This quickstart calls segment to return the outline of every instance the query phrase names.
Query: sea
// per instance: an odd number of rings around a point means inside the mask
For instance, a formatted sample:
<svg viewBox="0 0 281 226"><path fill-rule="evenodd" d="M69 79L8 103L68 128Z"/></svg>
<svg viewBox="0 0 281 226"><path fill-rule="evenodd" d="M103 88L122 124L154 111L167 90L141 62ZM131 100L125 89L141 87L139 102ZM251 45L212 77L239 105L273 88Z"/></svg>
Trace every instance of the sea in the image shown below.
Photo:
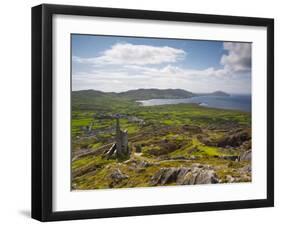
<svg viewBox="0 0 281 226"><path fill-rule="evenodd" d="M206 107L216 108L223 109L227 109L238 110L246 112L251 112L251 95L233 94L232 95L226 96L198 96L189 98L179 99L154 99L137 101L139 104L140 102L142 106L148 106L163 105L170 104L191 103L195 103L201 106Z"/></svg>

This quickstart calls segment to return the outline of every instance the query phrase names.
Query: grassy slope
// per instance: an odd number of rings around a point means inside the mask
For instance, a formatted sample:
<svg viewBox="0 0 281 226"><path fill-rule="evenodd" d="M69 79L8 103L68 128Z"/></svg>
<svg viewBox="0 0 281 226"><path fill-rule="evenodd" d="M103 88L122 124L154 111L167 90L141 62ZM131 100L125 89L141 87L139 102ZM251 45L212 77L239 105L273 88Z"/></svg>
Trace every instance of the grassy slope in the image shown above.
<svg viewBox="0 0 281 226"><path fill-rule="evenodd" d="M228 175L236 176L235 168L242 167L244 163L233 162L231 168L227 168L229 161L215 158L212 156L231 154L233 153L223 153L216 147L207 146L201 143L194 134L183 133L178 130L184 124L200 126L208 136L219 137L225 133L212 130L212 126L220 126L230 124L236 126L250 127L251 123L250 114L238 111L207 108L191 104L185 104L145 107L140 106L125 98L117 98L110 96L104 97L103 95L91 97L83 98L82 105L76 105L77 101L81 104L78 97L74 102L72 117L72 145L73 149L85 148L94 150L113 141L114 133L108 132L95 136L85 137L80 128L88 125L93 121L93 129L100 130L108 128L114 128L115 122L111 119L101 120L92 117L102 112L108 114L120 113L137 117L143 119L146 123L144 126L137 123L131 122L127 119L121 119L121 127L128 130L129 136L129 140L140 134L140 138L131 140L129 144L133 152L136 145L142 145L143 156L132 154L132 158L152 162L157 162L157 166L154 165L140 170L142 171L131 170L128 164L121 163L116 160L106 160L98 156L87 156L73 161L72 167L73 173L83 169L84 174L74 178L73 183L73 188L80 189L107 188L110 187L108 176L112 170L118 168L130 178L117 186L120 187L149 186L149 181L151 177L159 168L169 166L187 166L193 163L201 163L213 165L218 167L223 166L217 173L223 179ZM190 162L178 160L172 161L159 161L157 157L151 154L151 149L155 150L159 150L159 142L164 139L174 143L184 144L166 155L169 157L189 157L193 155L201 158ZM98 166L97 171L87 171L87 166L90 170L92 166ZM196 147L195 151L189 152L195 148ZM77 110L82 106L82 110Z"/></svg>

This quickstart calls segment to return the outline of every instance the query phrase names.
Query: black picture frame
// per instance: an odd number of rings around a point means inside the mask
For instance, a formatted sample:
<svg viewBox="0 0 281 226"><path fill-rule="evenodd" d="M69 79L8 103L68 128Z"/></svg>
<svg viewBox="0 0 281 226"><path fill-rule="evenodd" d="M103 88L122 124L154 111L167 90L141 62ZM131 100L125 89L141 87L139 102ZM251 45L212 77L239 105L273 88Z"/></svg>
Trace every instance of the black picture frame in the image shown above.
<svg viewBox="0 0 281 226"><path fill-rule="evenodd" d="M89 7L77 6L55 5L43 4L32 8L32 218L42 221L49 221L114 217L173 213L203 211L236 209L266 207L270 207L274 206L274 20L266 18L240 17L234 16L208 15L172 12L150 11L126 9ZM118 18L139 19L170 21L236 25L259 26L267 28L267 198L265 199L218 202L187 204L177 204L153 206L84 210L79 210L56 212L52 211L52 202L53 198L52 191L52 114L53 107L52 80L52 19L54 14L90 16Z"/></svg>

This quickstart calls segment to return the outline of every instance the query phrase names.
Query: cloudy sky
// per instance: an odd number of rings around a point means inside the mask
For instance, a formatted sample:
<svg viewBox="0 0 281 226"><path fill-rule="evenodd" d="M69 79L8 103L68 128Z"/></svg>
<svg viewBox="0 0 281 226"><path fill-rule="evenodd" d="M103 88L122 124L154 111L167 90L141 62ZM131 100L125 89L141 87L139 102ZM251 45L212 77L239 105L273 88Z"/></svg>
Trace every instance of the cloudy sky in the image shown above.
<svg viewBox="0 0 281 226"><path fill-rule="evenodd" d="M230 93L251 93L251 43L245 43L214 41L186 40L143 38L133 38L113 36L77 35L72 35L72 90L78 90L93 89L108 92L118 92L141 88L157 88L161 89L174 88L178 88L199 93L210 92L221 90Z"/></svg>

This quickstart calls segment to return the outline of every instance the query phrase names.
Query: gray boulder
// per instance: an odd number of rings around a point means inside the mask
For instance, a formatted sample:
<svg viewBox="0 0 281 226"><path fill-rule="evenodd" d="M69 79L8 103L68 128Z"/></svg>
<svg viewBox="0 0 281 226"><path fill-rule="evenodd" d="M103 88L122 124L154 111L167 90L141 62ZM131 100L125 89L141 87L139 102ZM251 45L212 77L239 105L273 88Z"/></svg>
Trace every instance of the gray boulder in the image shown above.
<svg viewBox="0 0 281 226"><path fill-rule="evenodd" d="M241 154L239 158L239 161L251 161L251 159L252 153L251 155L252 151L251 150L247 150L249 151L246 151L242 153Z"/></svg>
<svg viewBox="0 0 281 226"><path fill-rule="evenodd" d="M176 168L174 167L166 168L162 168L152 177L151 182L152 185L164 185L172 183L175 183L181 185L185 185L206 184L211 184L218 183L219 181L213 169L208 168L210 167L205 168L204 166L200 166L200 168L198 167L189 168L185 167Z"/></svg>
<svg viewBox="0 0 281 226"><path fill-rule="evenodd" d="M230 175L227 175L226 177L226 181L227 183L231 183L235 182L235 178Z"/></svg>
<svg viewBox="0 0 281 226"><path fill-rule="evenodd" d="M112 182L118 183L123 180L126 179L130 178L125 174L124 174L119 170L121 169L117 169L113 171L110 175L110 178L114 181Z"/></svg>
<svg viewBox="0 0 281 226"><path fill-rule="evenodd" d="M141 160L138 164L138 167L145 168L150 166L153 165L153 164L144 160L142 162Z"/></svg>
<svg viewBox="0 0 281 226"><path fill-rule="evenodd" d="M189 172L183 177L179 179L178 184L188 185L203 184L211 184L218 183L219 181L214 171L212 170L196 169L190 172Z"/></svg>
<svg viewBox="0 0 281 226"><path fill-rule="evenodd" d="M179 169L174 167L170 167L172 168L162 168L152 177L151 182L152 185L164 185L170 183L176 182L178 174L179 174Z"/></svg>

